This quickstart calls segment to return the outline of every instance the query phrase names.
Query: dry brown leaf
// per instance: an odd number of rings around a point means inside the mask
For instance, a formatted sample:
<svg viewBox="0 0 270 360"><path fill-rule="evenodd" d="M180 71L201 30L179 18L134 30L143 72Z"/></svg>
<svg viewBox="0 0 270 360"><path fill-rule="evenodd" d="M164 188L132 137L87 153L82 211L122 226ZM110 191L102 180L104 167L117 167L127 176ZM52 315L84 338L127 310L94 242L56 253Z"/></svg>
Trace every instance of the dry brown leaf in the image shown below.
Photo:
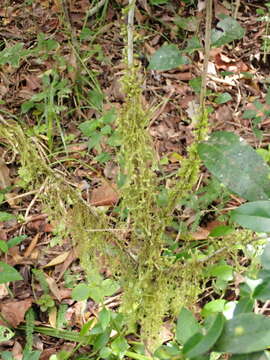
<svg viewBox="0 0 270 360"><path fill-rule="evenodd" d="M64 262L70 253L70 251L67 251L59 255L53 259L47 264L43 266L43 268L52 267L50 266L55 266Z"/></svg>
<svg viewBox="0 0 270 360"><path fill-rule="evenodd" d="M61 301L61 297L58 286L57 285L54 279L45 274L46 278L46 280L50 289L51 292L55 297L58 301Z"/></svg>
<svg viewBox="0 0 270 360"><path fill-rule="evenodd" d="M50 309L49 314L49 324L50 324L52 328L56 328L57 314L57 309L56 307L52 307L54 308Z"/></svg>
<svg viewBox="0 0 270 360"><path fill-rule="evenodd" d="M31 241L29 245L24 254L24 257L29 257L36 246L40 235L38 232Z"/></svg>
<svg viewBox="0 0 270 360"><path fill-rule="evenodd" d="M105 181L102 185L92 191L90 202L91 205L96 206L107 206L114 205L118 202L119 198L116 188L116 184L111 184Z"/></svg>
<svg viewBox="0 0 270 360"><path fill-rule="evenodd" d="M31 307L32 303L32 299L30 298L25 300L19 301L13 300L1 303L0 306L1 315L4 317L11 326L16 328L24 319L25 314L27 310ZM6 325L5 322L0 319L0 325Z"/></svg>
<svg viewBox="0 0 270 360"><path fill-rule="evenodd" d="M208 236L210 232L205 228L198 227L198 230L196 231L191 233L192 239L197 240L202 240L207 239Z"/></svg>
<svg viewBox="0 0 270 360"><path fill-rule="evenodd" d="M0 190L2 190L11 185L11 181L9 175L9 169L6 165L4 161L1 158L0 160Z"/></svg>

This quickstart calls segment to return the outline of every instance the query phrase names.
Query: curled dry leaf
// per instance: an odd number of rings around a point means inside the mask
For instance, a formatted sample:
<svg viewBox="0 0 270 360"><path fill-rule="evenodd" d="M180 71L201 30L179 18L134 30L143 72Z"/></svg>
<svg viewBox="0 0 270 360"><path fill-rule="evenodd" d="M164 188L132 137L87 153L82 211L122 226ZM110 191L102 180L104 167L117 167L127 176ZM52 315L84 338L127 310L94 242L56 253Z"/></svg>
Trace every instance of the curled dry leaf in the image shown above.
<svg viewBox="0 0 270 360"><path fill-rule="evenodd" d="M3 317L11 326L16 328L24 319L25 314L27 310L31 307L32 303L32 299L30 298L25 300L19 301L10 301L4 302L0 304L0 310L1 314ZM0 325L6 326L7 325L4 321L0 319Z"/></svg>

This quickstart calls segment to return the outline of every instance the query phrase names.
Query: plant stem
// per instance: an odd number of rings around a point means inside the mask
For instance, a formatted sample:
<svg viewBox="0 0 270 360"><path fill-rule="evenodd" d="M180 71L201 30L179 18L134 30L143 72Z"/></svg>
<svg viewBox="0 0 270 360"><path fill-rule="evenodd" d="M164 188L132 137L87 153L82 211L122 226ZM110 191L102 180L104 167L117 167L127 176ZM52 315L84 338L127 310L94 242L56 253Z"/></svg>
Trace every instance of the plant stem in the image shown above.
<svg viewBox="0 0 270 360"><path fill-rule="evenodd" d="M132 68L134 59L133 58L133 40L134 22L135 2L135 0L129 0L128 22L127 27L127 42L128 40L127 49L128 67Z"/></svg>
<svg viewBox="0 0 270 360"><path fill-rule="evenodd" d="M204 59L202 77L201 87L200 98L200 112L203 113L204 111L205 105L206 91L206 87L208 67L210 50L211 42L211 35L212 13L212 0L207 0L206 11L206 18L205 39L205 44Z"/></svg>

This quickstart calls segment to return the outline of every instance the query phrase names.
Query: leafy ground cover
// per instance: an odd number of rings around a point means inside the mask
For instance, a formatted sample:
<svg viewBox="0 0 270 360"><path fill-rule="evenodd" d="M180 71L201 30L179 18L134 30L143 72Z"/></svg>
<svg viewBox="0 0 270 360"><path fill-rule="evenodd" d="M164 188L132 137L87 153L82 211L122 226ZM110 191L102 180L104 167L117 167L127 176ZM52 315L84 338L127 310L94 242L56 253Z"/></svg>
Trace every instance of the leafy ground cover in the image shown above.
<svg viewBox="0 0 270 360"><path fill-rule="evenodd" d="M206 94L204 100L209 138L198 136L200 100L208 12L203 1L138 1L135 12L134 48L136 71L127 71L125 61L126 16L130 9L125 2L101 1L90 4L88 0L73 1L27 1L5 1L0 8L0 141L0 257L0 346L3 359L182 359L267 359L270 338L269 309L270 291L268 234L269 230L269 109L270 105L269 78L269 3L257 1L214 1Z"/></svg>

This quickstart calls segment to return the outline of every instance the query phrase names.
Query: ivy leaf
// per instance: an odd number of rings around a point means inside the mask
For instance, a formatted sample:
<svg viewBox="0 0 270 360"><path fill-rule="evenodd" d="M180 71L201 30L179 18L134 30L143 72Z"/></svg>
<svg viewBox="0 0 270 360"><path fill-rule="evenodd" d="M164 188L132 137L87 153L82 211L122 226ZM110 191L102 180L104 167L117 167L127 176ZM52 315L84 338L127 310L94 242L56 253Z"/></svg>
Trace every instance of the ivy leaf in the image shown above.
<svg viewBox="0 0 270 360"><path fill-rule="evenodd" d="M217 26L217 30L213 30L211 38L212 46L218 47L231 42L235 40L240 39L244 36L245 32L245 31L239 24L236 20L229 16L223 14L219 16L223 19L218 22Z"/></svg>
<svg viewBox="0 0 270 360"><path fill-rule="evenodd" d="M177 47L176 45L170 44L165 44L156 51L152 57L151 55L150 62L148 68L152 70L169 70L188 63L188 58L184 56L182 56L180 51Z"/></svg>

